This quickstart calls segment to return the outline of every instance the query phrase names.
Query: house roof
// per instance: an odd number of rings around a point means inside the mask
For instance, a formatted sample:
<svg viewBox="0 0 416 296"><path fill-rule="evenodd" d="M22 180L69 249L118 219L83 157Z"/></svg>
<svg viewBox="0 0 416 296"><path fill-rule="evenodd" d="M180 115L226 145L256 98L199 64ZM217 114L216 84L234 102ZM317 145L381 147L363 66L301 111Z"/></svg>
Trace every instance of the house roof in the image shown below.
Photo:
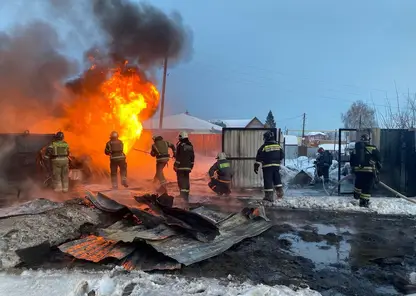
<svg viewBox="0 0 416 296"><path fill-rule="evenodd" d="M223 119L215 120L210 120L211 123L215 123L220 122L224 124L227 128L244 128L248 126L252 121L257 120L260 122L262 122L256 117L249 119L229 119L221 120Z"/></svg>
<svg viewBox="0 0 416 296"><path fill-rule="evenodd" d="M298 141L298 137L293 135L284 135L285 143L285 145L295 145L297 146L299 142Z"/></svg>
<svg viewBox="0 0 416 296"><path fill-rule="evenodd" d="M182 130L180 129L187 130L204 131L208 131L212 130L218 132L222 132L222 127L217 125L185 113L175 114L176 115L165 116L163 119L163 129ZM154 118L143 122L143 127L146 129L159 129L159 118Z"/></svg>

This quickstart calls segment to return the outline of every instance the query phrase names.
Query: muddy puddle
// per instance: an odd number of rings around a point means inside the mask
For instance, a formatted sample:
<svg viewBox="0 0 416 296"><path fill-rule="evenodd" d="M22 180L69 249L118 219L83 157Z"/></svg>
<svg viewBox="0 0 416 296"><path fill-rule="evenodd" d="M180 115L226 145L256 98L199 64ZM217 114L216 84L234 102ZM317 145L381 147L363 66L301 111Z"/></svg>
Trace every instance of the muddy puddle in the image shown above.
<svg viewBox="0 0 416 296"><path fill-rule="evenodd" d="M182 269L179 273L188 276L226 277L230 274L238 279L271 285L279 284L301 286L305 284L325 295L402 295L406 293L416 292L416 287L409 284L408 275L416 269L415 244L416 229L415 220L403 217L385 216L377 216L360 213L353 214L317 211L291 210L273 210L267 213L275 225L268 231L257 237L245 240L219 256Z"/></svg>

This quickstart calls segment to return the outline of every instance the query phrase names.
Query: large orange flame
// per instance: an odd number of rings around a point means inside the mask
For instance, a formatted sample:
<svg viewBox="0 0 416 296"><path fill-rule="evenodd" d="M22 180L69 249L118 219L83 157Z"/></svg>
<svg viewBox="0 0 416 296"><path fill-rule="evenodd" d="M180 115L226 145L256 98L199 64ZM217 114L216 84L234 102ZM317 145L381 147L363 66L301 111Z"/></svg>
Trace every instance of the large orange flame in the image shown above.
<svg viewBox="0 0 416 296"><path fill-rule="evenodd" d="M102 84L101 89L102 93L108 100L110 108L110 112L105 112L102 117L104 121L111 124L118 130L121 140L124 142L125 152L127 154L141 135L143 128L141 121L149 118L143 111L147 109L154 110L159 101L159 92L153 84L147 81L142 81L139 74L132 69L128 69L127 73L123 73L121 69L117 69L109 79Z"/></svg>

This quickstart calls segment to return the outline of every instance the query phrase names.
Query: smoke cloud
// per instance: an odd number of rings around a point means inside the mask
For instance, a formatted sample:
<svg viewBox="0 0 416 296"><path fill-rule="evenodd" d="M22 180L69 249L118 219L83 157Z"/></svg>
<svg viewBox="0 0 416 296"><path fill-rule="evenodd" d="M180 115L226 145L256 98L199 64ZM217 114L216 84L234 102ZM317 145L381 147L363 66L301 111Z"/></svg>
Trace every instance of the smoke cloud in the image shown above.
<svg viewBox="0 0 416 296"><path fill-rule="evenodd" d="M76 68L76 63L72 61L60 53L62 45L56 32L50 25L42 22L35 22L25 26L19 26L8 32L0 33L0 101L2 122L8 121L8 125L1 124L2 131L7 131L14 123L21 126L21 132L33 118L29 114L24 114L23 110L33 109L40 110L45 114L50 114L57 115L56 104L60 92L62 81L70 75L74 75ZM40 114L33 114L34 118ZM10 121L13 117L15 120Z"/></svg>
<svg viewBox="0 0 416 296"><path fill-rule="evenodd" d="M160 63L167 57L173 61L181 59L190 52L191 31L183 24L181 16L177 13L172 14L170 17L160 10L148 4L143 3L135 4L120 0L95 0L93 6L93 10L97 20L107 37L107 45L110 55L116 60L122 59L140 63L144 65L152 65Z"/></svg>

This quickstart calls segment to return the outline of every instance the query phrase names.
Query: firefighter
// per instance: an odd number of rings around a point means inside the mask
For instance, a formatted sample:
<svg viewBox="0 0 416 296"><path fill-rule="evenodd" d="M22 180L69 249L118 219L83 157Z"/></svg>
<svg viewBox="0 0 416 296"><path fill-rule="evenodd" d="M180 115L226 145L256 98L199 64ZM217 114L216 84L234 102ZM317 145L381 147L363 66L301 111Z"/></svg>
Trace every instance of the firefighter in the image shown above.
<svg viewBox="0 0 416 296"><path fill-rule="evenodd" d="M323 149L325 148L320 147L318 150L317 157L314 163L316 166L317 177L319 178L324 177L324 182L327 183L329 182L329 169L332 164L333 158L332 154L327 150Z"/></svg>
<svg viewBox="0 0 416 296"><path fill-rule="evenodd" d="M190 182L189 176L193 168L194 164L194 151L192 143L188 140L188 134L185 132L180 132L179 136L179 140L176 147L176 160L174 164L174 169L177 175L177 180L180 192L180 196L189 202Z"/></svg>
<svg viewBox="0 0 416 296"><path fill-rule="evenodd" d="M128 188L127 179L127 167L126 156L124 153L124 146L123 141L119 140L119 136L117 132L113 131L110 135L110 140L106 144L104 153L110 157L110 170L112 186L113 190L118 188L118 184L117 171L119 167L120 172L121 182L124 187Z"/></svg>
<svg viewBox="0 0 416 296"><path fill-rule="evenodd" d="M360 207L368 207L372 189L374 185L376 179L376 175L377 171L381 169L380 151L373 145L369 143L370 139L368 135L365 134L361 136L361 140L355 144L355 149L351 154L350 163L352 170L355 175L354 194L354 199L359 199L359 203Z"/></svg>
<svg viewBox="0 0 416 296"><path fill-rule="evenodd" d="M54 140L52 142L47 148L45 154L46 160L50 160L50 166L52 170L52 182L54 191L58 192L62 192L66 193L69 189L69 154L70 152L68 143L64 141L64 133L60 131L54 136Z"/></svg>
<svg viewBox="0 0 416 296"><path fill-rule="evenodd" d="M211 180L207 185L218 195L224 195L228 196L231 192L230 188L233 172L229 161L228 161L224 152L219 152L216 158L217 160L215 164L211 166L208 172Z"/></svg>
<svg viewBox="0 0 416 296"><path fill-rule="evenodd" d="M274 197L273 191L276 190L276 195L278 199L283 198L283 190L280 173L280 163L284 156L284 152L281 147L274 139L274 132L268 131L263 136L264 140L264 144L258 149L256 158L256 162L254 165L254 171L257 175L261 163L262 165L264 183L264 187L265 195L264 200L273 202L275 200Z"/></svg>
<svg viewBox="0 0 416 296"><path fill-rule="evenodd" d="M152 157L156 157L156 171L154 181L158 180L160 183L160 187L159 191L166 192L166 184L167 182L164 175L163 170L168 163L170 159L169 148L173 151L173 157L177 156L176 155L176 149L173 144L169 142L164 140L162 136L154 136L153 139L154 143L151 148L151 153L150 153Z"/></svg>

